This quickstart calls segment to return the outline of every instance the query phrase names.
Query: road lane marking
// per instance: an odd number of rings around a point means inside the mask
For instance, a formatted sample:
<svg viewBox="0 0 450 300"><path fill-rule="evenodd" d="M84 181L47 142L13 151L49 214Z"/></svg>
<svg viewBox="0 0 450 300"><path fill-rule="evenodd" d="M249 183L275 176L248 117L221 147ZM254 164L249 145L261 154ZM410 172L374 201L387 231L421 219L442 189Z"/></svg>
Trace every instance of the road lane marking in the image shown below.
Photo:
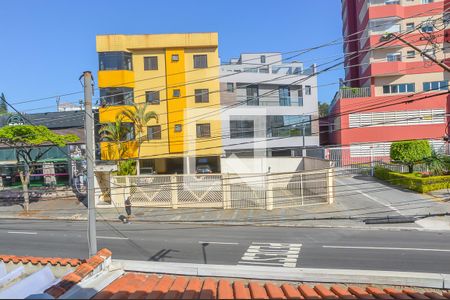
<svg viewBox="0 0 450 300"><path fill-rule="evenodd" d="M31 235L35 235L38 233L36 232L27 232L19 231L21 232L17 231L9 231L6 233L11 234L18 234Z"/></svg>
<svg viewBox="0 0 450 300"><path fill-rule="evenodd" d="M276 243L268 243L252 242L238 263L240 265L256 265L284 267L289 267L293 268L296 267L300 252L302 244Z"/></svg>
<svg viewBox="0 0 450 300"><path fill-rule="evenodd" d="M389 250L410 251L419 251L440 252L450 252L450 249L440 249L420 248L410 248L390 247L385 247L357 246L340 246L326 245L321 246L324 248L343 249L351 249L372 250Z"/></svg>
<svg viewBox="0 0 450 300"><path fill-rule="evenodd" d="M394 211L402 216L405 216L401 211L390 204L387 204L379 200L374 197L369 195L362 191L358 189L353 190L355 191L366 197L371 200ZM341 184L349 184L337 179L335 179L335 181Z"/></svg>
<svg viewBox="0 0 450 300"><path fill-rule="evenodd" d="M127 240L130 238L126 237L115 237L101 236L97 236L97 239L104 239L119 240Z"/></svg>
<svg viewBox="0 0 450 300"><path fill-rule="evenodd" d="M223 242L207 241L198 241L199 244L209 244L226 245L239 245L239 243L233 242Z"/></svg>

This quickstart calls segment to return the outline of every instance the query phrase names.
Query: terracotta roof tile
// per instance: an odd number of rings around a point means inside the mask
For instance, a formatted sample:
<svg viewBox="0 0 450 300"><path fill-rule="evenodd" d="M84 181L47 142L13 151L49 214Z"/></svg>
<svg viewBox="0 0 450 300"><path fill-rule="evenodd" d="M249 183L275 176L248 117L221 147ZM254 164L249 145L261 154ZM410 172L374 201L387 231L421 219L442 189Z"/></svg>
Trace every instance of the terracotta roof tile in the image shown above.
<svg viewBox="0 0 450 300"><path fill-rule="evenodd" d="M431 299L446 299L450 298L446 295L447 296L439 295L438 293L434 292L425 292L424 295L425 295Z"/></svg>
<svg viewBox="0 0 450 300"><path fill-rule="evenodd" d="M286 299L286 297L284 294L284 293L281 288L272 283L268 282L270 283L266 283L264 286L270 299Z"/></svg>
<svg viewBox="0 0 450 300"><path fill-rule="evenodd" d="M175 279L171 276L163 276L158 283L157 283L155 287L146 298L147 299L159 299L163 297L169 290L173 283Z"/></svg>
<svg viewBox="0 0 450 300"><path fill-rule="evenodd" d="M393 288L385 288L384 291L391 296L396 299L405 300L407 300L414 299L409 296L401 291Z"/></svg>
<svg viewBox="0 0 450 300"><path fill-rule="evenodd" d="M164 298L165 299L180 299L183 294L188 283L188 281L186 277L180 276L181 277L177 277L175 281L173 283L172 287L171 287L169 292L167 292Z"/></svg>
<svg viewBox="0 0 450 300"><path fill-rule="evenodd" d="M243 282L241 281L235 281L232 286L233 286L236 300L237 299L251 299L251 294L249 288L245 286Z"/></svg>
<svg viewBox="0 0 450 300"><path fill-rule="evenodd" d="M408 289L403 289L403 293L404 293L410 296L411 298L421 300L426 300L430 299L430 298L412 289Z"/></svg>
<svg viewBox="0 0 450 300"><path fill-rule="evenodd" d="M382 289L370 286L366 288L367 293L368 292L377 298L382 299L387 299L385 300L391 299L395 299L392 297L384 291Z"/></svg>
<svg viewBox="0 0 450 300"><path fill-rule="evenodd" d="M159 281L159 277L155 275L150 275L152 276L144 276L144 281L143 281L141 286L137 288L135 292L132 293L129 297L129 299L145 299L146 296L151 292L158 282Z"/></svg>
<svg viewBox="0 0 450 300"><path fill-rule="evenodd" d="M34 265L39 265L37 264L45 265L50 264L54 266L58 265L63 266L70 266L75 267L79 265L85 261L78 259L71 258L67 258L51 257L53 258L45 257L20 256L8 255L0 255L0 261L3 261L4 263L8 263L12 261L15 264L21 263L25 264L30 263Z"/></svg>
<svg viewBox="0 0 450 300"><path fill-rule="evenodd" d="M218 298L221 299L234 299L234 294L233 289L230 282L227 280L222 280L224 279L220 280L219 279L218 288Z"/></svg>
<svg viewBox="0 0 450 300"><path fill-rule="evenodd" d="M351 293L357 297L359 299L368 300L375 299L375 297L367 292L367 291L359 287L351 286L348 289L350 293Z"/></svg>
<svg viewBox="0 0 450 300"><path fill-rule="evenodd" d="M337 295L329 289L328 288L324 286L319 284L314 287L314 289L322 298L323 299L338 299Z"/></svg>
<svg viewBox="0 0 450 300"><path fill-rule="evenodd" d="M198 278L191 278L185 290L185 292L182 298L183 299L197 299L202 287L202 281Z"/></svg>
<svg viewBox="0 0 450 300"><path fill-rule="evenodd" d="M347 288L339 286L340 285L332 285L330 288L330 290L334 293L341 299L349 300L350 299L357 299L354 295L349 292Z"/></svg>
<svg viewBox="0 0 450 300"><path fill-rule="evenodd" d="M216 299L217 293L217 285L216 281L210 278L208 278L204 280L204 281L201 292L200 291L199 299Z"/></svg>
<svg viewBox="0 0 450 300"><path fill-rule="evenodd" d="M252 299L269 299L265 289L261 286L255 282L250 282L249 285L250 292L252 297Z"/></svg>
<svg viewBox="0 0 450 300"><path fill-rule="evenodd" d="M289 284L283 284L281 287L287 299L304 299L304 297L303 297L298 289Z"/></svg>
<svg viewBox="0 0 450 300"><path fill-rule="evenodd" d="M321 298L313 288L308 285L304 284L303 284L298 287L298 288L301 293L304 297L306 299L321 299Z"/></svg>

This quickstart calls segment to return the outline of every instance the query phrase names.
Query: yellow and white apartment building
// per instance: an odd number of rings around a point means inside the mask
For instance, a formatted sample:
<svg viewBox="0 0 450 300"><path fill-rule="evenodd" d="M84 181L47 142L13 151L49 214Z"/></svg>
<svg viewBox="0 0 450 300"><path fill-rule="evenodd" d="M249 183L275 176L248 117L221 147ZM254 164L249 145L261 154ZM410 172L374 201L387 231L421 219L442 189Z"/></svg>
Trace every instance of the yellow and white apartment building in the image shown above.
<svg viewBox="0 0 450 300"><path fill-rule="evenodd" d="M98 83L102 105L99 111L99 122L103 124L114 122L117 116L121 116L124 109L135 103L148 103L148 111L154 111L158 116L158 120L151 120L144 131L139 135L143 137L138 143L136 129L130 121L124 118L124 126L131 127L130 133L120 144L126 146L127 152L120 157L115 143L104 141L100 142L101 160L114 160L128 158L138 159L141 175L155 171L160 174L171 173L194 173L197 167L208 165L214 172L220 172L220 157L222 153L220 109L218 38L218 33L210 33L126 35L100 35L96 37L96 47L99 57Z"/></svg>

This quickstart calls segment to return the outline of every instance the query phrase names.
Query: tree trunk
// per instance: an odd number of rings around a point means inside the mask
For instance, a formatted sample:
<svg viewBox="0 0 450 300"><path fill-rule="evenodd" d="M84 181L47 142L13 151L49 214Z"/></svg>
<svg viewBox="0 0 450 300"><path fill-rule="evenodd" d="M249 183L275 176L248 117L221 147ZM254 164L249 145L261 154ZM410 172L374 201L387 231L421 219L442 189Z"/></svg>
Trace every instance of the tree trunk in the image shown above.
<svg viewBox="0 0 450 300"><path fill-rule="evenodd" d="M409 164L411 165L408 165L408 171L409 173L413 173L414 170L413 169L414 165L413 164Z"/></svg>
<svg viewBox="0 0 450 300"><path fill-rule="evenodd" d="M30 175L29 177L29 172L25 171L19 171L19 173L22 185L24 201L24 208L27 213L29 210L29 192L28 187L29 181Z"/></svg>

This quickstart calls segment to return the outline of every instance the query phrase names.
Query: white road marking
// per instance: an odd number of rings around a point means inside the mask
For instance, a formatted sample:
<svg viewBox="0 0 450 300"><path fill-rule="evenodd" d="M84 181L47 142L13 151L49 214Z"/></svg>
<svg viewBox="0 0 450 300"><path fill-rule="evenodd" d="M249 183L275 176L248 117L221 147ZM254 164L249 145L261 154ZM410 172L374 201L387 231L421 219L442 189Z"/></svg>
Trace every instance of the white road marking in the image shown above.
<svg viewBox="0 0 450 300"><path fill-rule="evenodd" d="M210 244L227 245L239 245L239 243L233 242L223 242L207 241L198 241L199 244Z"/></svg>
<svg viewBox="0 0 450 300"><path fill-rule="evenodd" d="M340 246L326 245L321 246L324 248L343 249L354 249L375 250L388 250L409 251L420 251L441 252L450 252L450 249L440 249L420 248L411 248L391 247L385 247L357 246Z"/></svg>
<svg viewBox="0 0 450 300"><path fill-rule="evenodd" d="M354 189L355 192L357 192L371 200L396 212L402 216L405 216L402 212L390 204L385 203L379 200L374 197L369 195L362 191L358 189ZM348 184L338 179L335 179L335 181L341 184Z"/></svg>
<svg viewBox="0 0 450 300"><path fill-rule="evenodd" d="M285 267L296 267L300 252L302 244L276 243L264 243L252 242L252 243L242 257L238 264L243 265L247 264L252 265L278 266Z"/></svg>
<svg viewBox="0 0 450 300"><path fill-rule="evenodd" d="M115 237L101 236L97 236L97 239L104 239L119 240L127 240L130 238L124 237Z"/></svg>
<svg viewBox="0 0 450 300"><path fill-rule="evenodd" d="M17 231L9 231L6 233L13 234L18 234L31 235L35 235L38 233L36 232L25 232L19 231L21 232Z"/></svg>

